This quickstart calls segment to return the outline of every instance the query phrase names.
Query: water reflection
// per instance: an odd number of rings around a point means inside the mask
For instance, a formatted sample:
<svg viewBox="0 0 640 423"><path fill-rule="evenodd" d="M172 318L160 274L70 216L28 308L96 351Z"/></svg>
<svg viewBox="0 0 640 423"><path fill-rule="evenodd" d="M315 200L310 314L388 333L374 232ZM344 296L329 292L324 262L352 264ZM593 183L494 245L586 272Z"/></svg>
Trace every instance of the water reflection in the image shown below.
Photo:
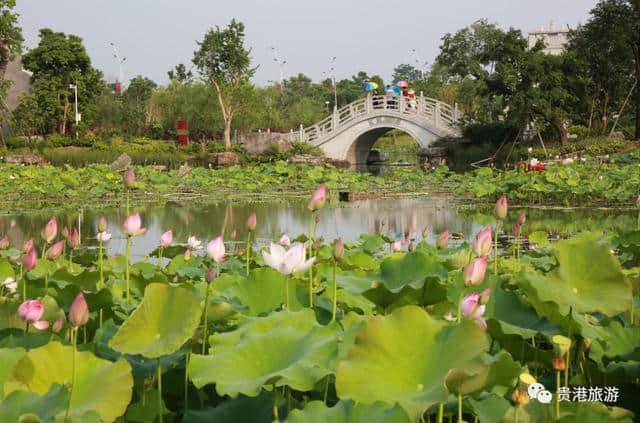
<svg viewBox="0 0 640 423"><path fill-rule="evenodd" d="M220 203L206 205L187 203L171 203L164 205L144 205L131 210L141 212L143 223L148 229L145 236L134 238L131 255L140 258L158 246L160 235L167 230L172 228L175 242L185 243L188 237L192 236L205 241L220 233L224 233L226 239L234 228L240 241L246 237L245 222L249 215L255 211L258 219L257 238L260 243L278 239L283 232L293 237L308 231L309 217L305 202L275 203L261 203L252 204ZM316 234L330 240L340 236L345 240L354 241L360 234L376 232L400 238L408 231L411 237L420 236L424 227L430 227L430 239L444 230L461 233L468 240L485 225L491 223L491 217L475 209L459 211L451 205L447 199L422 199L382 199L333 204L322 210ZM525 231L538 230L563 233L591 229L615 230L633 228L636 216L631 212L584 210L566 212L555 210L525 210L528 215ZM83 245L96 245L95 235L99 218L102 213L107 217L113 237L108 246L108 252L112 254L123 253L125 248L125 239L119 227L126 217L125 209L112 209L102 211L89 209L57 215L59 228L79 226ZM28 214L0 216L0 233L7 233L13 246L21 246L30 238L34 238L39 249L41 245L40 230L50 217L50 213L33 212ZM510 214L514 219L517 214L515 208ZM507 221L507 229L514 222Z"/></svg>

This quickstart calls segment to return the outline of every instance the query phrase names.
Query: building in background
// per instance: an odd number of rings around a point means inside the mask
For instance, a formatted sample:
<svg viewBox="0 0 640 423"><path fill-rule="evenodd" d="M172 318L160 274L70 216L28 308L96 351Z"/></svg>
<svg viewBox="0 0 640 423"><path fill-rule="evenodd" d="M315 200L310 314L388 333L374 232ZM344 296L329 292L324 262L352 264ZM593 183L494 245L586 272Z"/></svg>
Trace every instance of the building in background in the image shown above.
<svg viewBox="0 0 640 423"><path fill-rule="evenodd" d="M8 123L11 118L11 112L16 109L19 103L20 97L31 92L31 79L32 73L24 69L22 63L20 55L16 54L15 58L7 66L5 74L5 80L11 81L12 83L7 93L5 104L1 105L0 110L0 131L4 137L11 135L11 130Z"/></svg>
<svg viewBox="0 0 640 423"><path fill-rule="evenodd" d="M560 28L555 28L552 20L548 29L542 28L529 32L528 37L528 45L530 49L534 47L539 40L543 40L545 45L544 53L548 54L557 55L561 54L564 50L569 41L569 35L570 29L567 24Z"/></svg>

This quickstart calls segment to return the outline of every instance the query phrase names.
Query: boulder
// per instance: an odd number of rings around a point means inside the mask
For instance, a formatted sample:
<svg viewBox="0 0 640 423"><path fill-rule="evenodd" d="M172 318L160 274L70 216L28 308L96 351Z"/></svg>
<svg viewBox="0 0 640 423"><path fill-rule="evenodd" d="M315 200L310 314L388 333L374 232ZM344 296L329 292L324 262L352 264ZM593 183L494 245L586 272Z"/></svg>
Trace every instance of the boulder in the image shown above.
<svg viewBox="0 0 640 423"><path fill-rule="evenodd" d="M165 165L153 165L149 167L154 170L159 172L163 172L167 170L167 166Z"/></svg>
<svg viewBox="0 0 640 423"><path fill-rule="evenodd" d="M237 140L250 155L259 155L272 148L276 148L280 151L287 151L291 149L292 133L260 132L240 135Z"/></svg>
<svg viewBox="0 0 640 423"><path fill-rule="evenodd" d="M131 165L132 161L131 157L127 154L126 153L122 153L114 162L110 164L110 169L114 171L123 172L128 169Z"/></svg>
<svg viewBox="0 0 640 423"><path fill-rule="evenodd" d="M48 162L45 157L35 154L9 154L4 157L4 162L7 163L19 164L28 165L35 165L37 166L47 164Z"/></svg>
<svg viewBox="0 0 640 423"><path fill-rule="evenodd" d="M229 167L239 165L241 164L241 160L240 156L236 153L232 152L221 152L219 153L213 153L209 155L209 162L213 165L217 167Z"/></svg>

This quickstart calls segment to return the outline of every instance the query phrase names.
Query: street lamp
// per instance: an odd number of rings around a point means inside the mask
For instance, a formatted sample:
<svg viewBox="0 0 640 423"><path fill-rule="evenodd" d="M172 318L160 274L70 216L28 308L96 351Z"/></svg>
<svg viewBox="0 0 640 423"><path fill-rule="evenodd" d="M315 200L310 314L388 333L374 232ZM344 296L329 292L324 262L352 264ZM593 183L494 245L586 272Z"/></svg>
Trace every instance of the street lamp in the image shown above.
<svg viewBox="0 0 640 423"><path fill-rule="evenodd" d="M428 61L426 61L422 62L418 57L418 53L417 53L416 49L412 49L411 51L410 49L410 54L412 54L416 64L416 68L420 73L420 79L424 79L424 73L427 67Z"/></svg>
<svg viewBox="0 0 640 423"><path fill-rule="evenodd" d="M333 65L336 59L336 57L335 56L330 59L330 69L327 71L322 73L324 77L324 75L330 76L333 85L334 93L334 112L337 111L337 90L335 74L335 69L334 65Z"/></svg>
<svg viewBox="0 0 640 423"><path fill-rule="evenodd" d="M122 64L126 61L126 57L122 58L120 58L118 51L114 43L110 43L113 49L114 53L114 57L117 61L119 65L119 81L121 85L121 87L124 83L123 78L123 68Z"/></svg>
<svg viewBox="0 0 640 423"><path fill-rule="evenodd" d="M76 138L78 138L79 137L78 132L78 126L81 119L81 116L78 111L78 99L77 84L71 84L70 83L69 88L74 90L74 96L75 122Z"/></svg>

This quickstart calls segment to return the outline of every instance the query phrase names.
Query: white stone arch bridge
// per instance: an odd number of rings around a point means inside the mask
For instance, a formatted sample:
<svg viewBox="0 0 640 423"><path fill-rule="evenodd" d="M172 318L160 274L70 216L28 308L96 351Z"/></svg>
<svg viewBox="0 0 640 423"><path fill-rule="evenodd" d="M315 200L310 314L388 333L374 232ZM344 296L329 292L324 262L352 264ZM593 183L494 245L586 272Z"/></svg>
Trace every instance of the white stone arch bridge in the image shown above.
<svg viewBox="0 0 640 423"><path fill-rule="evenodd" d="M370 151L376 140L387 131L397 129L405 132L413 137L421 148L426 148L438 138L446 136L459 137L460 133L458 122L461 116L457 108L438 100L421 96L412 101L405 97L384 95L374 96L370 95L334 111L331 115L316 124L306 128L301 127L297 134L298 140L321 148L326 156L333 159L346 160L353 164L365 164Z"/></svg>

